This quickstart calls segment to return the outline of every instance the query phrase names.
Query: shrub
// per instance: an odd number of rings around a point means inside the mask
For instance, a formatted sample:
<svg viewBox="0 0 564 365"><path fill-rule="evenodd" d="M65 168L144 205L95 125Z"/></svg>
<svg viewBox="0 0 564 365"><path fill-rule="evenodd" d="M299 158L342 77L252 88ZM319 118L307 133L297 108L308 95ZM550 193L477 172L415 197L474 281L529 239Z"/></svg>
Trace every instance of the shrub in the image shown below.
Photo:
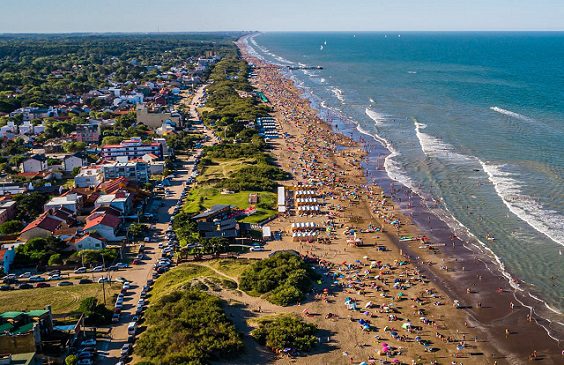
<svg viewBox="0 0 564 365"><path fill-rule="evenodd" d="M319 275L313 271L309 265L300 257L288 252L282 252L263 260L256 262L241 274L239 286L242 290L253 293L263 294L267 294L266 299L276 304L285 306L294 304L303 299L304 293L311 289L313 282L319 278Z"/></svg>
<svg viewBox="0 0 564 365"><path fill-rule="evenodd" d="M259 327L251 332L251 336L256 339L259 343L266 346L275 352L288 348L299 351L308 351L314 346L317 341L316 333L317 329L315 325L307 323L294 315L284 315L273 318L268 318L261 320Z"/></svg>
<svg viewBox="0 0 564 365"><path fill-rule="evenodd" d="M161 297L148 308L146 316L147 329L141 336L137 343L136 348L137 353L147 360L163 365L202 364L208 364L210 360L234 356L242 350L243 344L239 335L232 324L223 311L220 300L213 296L195 289L187 289L183 291L176 291Z"/></svg>
<svg viewBox="0 0 564 365"><path fill-rule="evenodd" d="M4 235L21 232L20 231L24 228L21 222L17 220L11 220L5 222L0 225L0 234Z"/></svg>

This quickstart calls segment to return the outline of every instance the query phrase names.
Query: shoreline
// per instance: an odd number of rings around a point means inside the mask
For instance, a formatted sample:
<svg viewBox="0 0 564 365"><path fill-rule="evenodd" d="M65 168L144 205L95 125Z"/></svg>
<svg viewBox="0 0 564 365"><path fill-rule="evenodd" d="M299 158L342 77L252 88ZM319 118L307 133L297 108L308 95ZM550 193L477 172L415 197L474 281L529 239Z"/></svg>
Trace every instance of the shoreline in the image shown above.
<svg viewBox="0 0 564 365"><path fill-rule="evenodd" d="M488 262L477 257L476 253L464 248L465 242L455 239L453 249L449 244L442 248L440 255L422 252L408 244L401 242L393 234L389 237L399 250L406 251L412 258L418 258L417 266L432 278L433 282L440 286L452 299L456 298L473 307L465 310L471 321L475 322L490 342L489 347L507 356L509 363L527 362L527 357L534 349L544 355L546 360L557 362L561 355L557 345L540 326L534 325L526 320L528 309L517 305L509 311L510 302L519 300L514 297L511 289L507 289L507 280L493 270L487 268ZM369 149L355 123L350 124L343 120L339 120L337 126L326 124L335 133L339 133L347 138L349 134L355 142L364 144L363 149L369 151L362 159L364 177L372 183L376 180L385 193L395 195L395 202L399 198L404 202L408 200L414 205L408 211L394 202L394 211L398 212L407 223L409 233L418 234L424 233L433 237L433 242L447 242L452 234L450 227L431 212L416 195L403 186L398 190L387 188L382 182L386 180L392 181L382 170L378 170L370 161L381 156L375 156L373 151ZM456 266L455 271L443 271L422 263L440 258L449 265ZM512 333L510 340L505 338L504 329L510 327ZM433 227L431 232L422 228L426 220ZM486 303L489 309L484 304L480 310L474 309L477 302ZM466 293L466 288L472 288L472 294ZM505 288L501 294L497 292L497 288ZM541 320L535 317L535 321Z"/></svg>

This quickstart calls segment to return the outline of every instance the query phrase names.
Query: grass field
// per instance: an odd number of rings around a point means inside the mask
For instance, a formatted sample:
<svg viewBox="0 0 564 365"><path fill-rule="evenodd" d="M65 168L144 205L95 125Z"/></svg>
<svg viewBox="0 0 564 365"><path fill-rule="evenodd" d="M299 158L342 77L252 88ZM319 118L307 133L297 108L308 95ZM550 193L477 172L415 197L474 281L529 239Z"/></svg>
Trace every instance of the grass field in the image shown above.
<svg viewBox="0 0 564 365"><path fill-rule="evenodd" d="M205 166L201 175L196 180L201 183L206 183L209 181L224 179L229 177L229 175L238 171L242 168L249 164L253 164L257 160L253 159L239 158L241 159L213 159L213 165L209 165Z"/></svg>
<svg viewBox="0 0 564 365"><path fill-rule="evenodd" d="M240 209L247 209L249 206L248 200L249 194L254 192L248 191L244 191L232 194L221 194L220 189L201 186L191 190L187 198L183 210L189 213L197 213L201 211L200 200L203 207L207 209L217 204L226 204L234 206ZM257 208L256 214L241 219L241 222L252 223L258 223L277 213L274 209ZM269 192L258 192L260 205L274 207L277 197L275 193Z"/></svg>
<svg viewBox="0 0 564 365"><path fill-rule="evenodd" d="M222 273L229 277L238 279L244 270L249 267L253 260L245 259L220 259L218 260L212 260L207 262L207 264Z"/></svg>
<svg viewBox="0 0 564 365"><path fill-rule="evenodd" d="M190 283L194 279L200 277L204 277L217 275L214 271L208 268L201 266L186 264L182 264L172 270L164 274L155 281L153 288L151 292L151 296L153 299L157 299L164 295L180 289Z"/></svg>
<svg viewBox="0 0 564 365"><path fill-rule="evenodd" d="M103 303L102 284L84 284L62 287L37 288L31 289L0 292L0 312L9 311L23 311L35 309L42 309L47 305L51 305L54 314L63 314L72 312L77 310L82 299L89 297L97 297L100 303ZM113 308L114 301L113 296L120 292L121 284L113 284L112 287L106 284L106 296L108 308Z"/></svg>

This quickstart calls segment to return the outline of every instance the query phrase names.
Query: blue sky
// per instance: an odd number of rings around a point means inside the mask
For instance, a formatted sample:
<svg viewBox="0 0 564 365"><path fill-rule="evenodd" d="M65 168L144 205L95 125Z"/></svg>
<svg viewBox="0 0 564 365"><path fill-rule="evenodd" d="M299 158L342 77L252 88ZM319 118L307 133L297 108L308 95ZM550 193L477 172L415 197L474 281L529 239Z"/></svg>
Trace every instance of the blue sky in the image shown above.
<svg viewBox="0 0 564 365"><path fill-rule="evenodd" d="M339 1L325 0L76 0L0 0L0 33L43 32L156 32L238 30L283 31L328 31L427 30L564 30L564 0L343 0Z"/></svg>

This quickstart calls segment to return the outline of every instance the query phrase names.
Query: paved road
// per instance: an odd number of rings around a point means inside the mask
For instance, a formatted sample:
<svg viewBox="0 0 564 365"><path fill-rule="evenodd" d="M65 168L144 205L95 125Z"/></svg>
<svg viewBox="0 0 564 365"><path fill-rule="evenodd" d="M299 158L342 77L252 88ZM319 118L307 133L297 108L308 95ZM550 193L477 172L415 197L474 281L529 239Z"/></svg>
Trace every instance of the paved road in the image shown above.
<svg viewBox="0 0 564 365"><path fill-rule="evenodd" d="M133 316L143 287L151 276L153 266L162 255L157 243L165 241L160 239L155 242L145 243L146 252L149 257L142 265L134 266L126 270L121 270L113 276L121 276L129 280L133 285L125 297L119 324L112 326L111 335L111 340L103 340L98 343L99 354L97 364L112 365L119 361L121 348L126 343L128 338L127 327ZM179 199L186 181L192 174L196 166L194 165L195 156L201 156L202 149L196 149L193 156L179 156L175 170L175 177L168 188L172 193L163 199L164 205L159 208L157 216L158 221L155 225L156 231L154 236L163 237L167 228L175 206ZM195 105L201 101L205 85L196 91L196 95L190 105L190 119L197 119ZM204 145L214 144L217 140L210 130L201 126L202 131L210 138Z"/></svg>

